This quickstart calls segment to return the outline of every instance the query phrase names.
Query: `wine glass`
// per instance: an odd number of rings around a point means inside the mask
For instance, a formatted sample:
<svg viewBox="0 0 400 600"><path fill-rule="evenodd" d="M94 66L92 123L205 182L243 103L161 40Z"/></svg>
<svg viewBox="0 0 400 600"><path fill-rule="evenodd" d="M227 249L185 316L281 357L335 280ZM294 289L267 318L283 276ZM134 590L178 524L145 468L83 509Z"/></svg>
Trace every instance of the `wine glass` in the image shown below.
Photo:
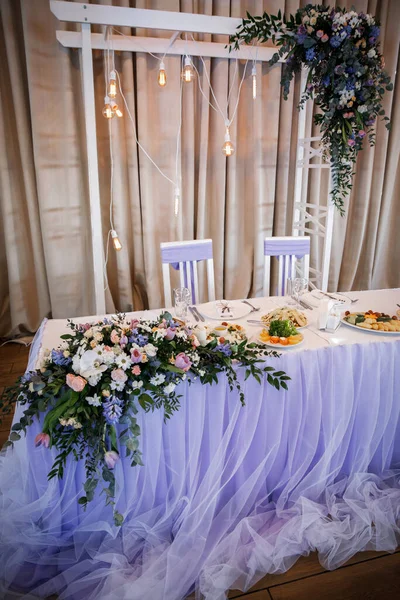
<svg viewBox="0 0 400 600"><path fill-rule="evenodd" d="M186 320L188 312L188 307L190 303L191 299L191 295L189 289L185 287L179 288L174 289L174 299L175 313L177 317L183 320Z"/></svg>
<svg viewBox="0 0 400 600"><path fill-rule="evenodd" d="M308 289L308 279L303 277L298 277L294 279L293 288L294 293L296 300L298 306L301 307L300 303L299 302L299 298L300 294Z"/></svg>

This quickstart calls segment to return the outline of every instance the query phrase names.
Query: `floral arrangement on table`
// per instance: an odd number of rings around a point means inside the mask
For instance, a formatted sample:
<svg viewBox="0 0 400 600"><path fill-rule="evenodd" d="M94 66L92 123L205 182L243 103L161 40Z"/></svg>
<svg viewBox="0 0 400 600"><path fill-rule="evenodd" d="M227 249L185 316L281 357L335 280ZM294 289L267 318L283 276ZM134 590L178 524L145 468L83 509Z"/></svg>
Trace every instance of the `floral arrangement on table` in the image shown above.
<svg viewBox="0 0 400 600"><path fill-rule="evenodd" d="M0 401L0 412L11 413L16 402L27 406L20 421L14 424L6 446L13 445L42 412L42 431L35 439L36 446L55 447L58 452L48 478L62 477L68 459L85 460L86 478L83 495L78 502L85 507L92 499L101 477L107 485L104 489L107 503L115 506L115 478L113 470L120 457L120 448L124 446L133 466L143 464L139 444L140 429L136 416L139 410L163 409L166 420L179 408L178 384L186 379L191 382L198 378L204 384L216 383L220 373L226 374L230 389L238 391L240 400L244 405L244 395L237 376L237 366L245 367L245 379L252 375L259 383L265 372L269 384L278 389L287 389L286 381L290 379L285 373L264 364L265 356L279 356L276 352L268 351L260 344L250 343L240 325L227 326L224 338L200 326L193 328L165 312L156 320L127 320L123 314L92 324L79 324L69 321L71 333L61 336L62 342L59 347L50 351L42 351L38 370L26 374L13 386L5 390ZM114 519L117 526L123 522L123 516L114 507Z"/></svg>
<svg viewBox="0 0 400 600"><path fill-rule="evenodd" d="M339 212L344 215L344 198L352 187L353 165L366 137L372 146L375 142L375 134L373 129L377 116L382 116L389 130L390 124L381 105L385 90L392 91L393 85L384 69L384 60L379 51L378 37L380 32L379 22L371 15L343 9L309 4L288 18L279 11L277 15L252 16L248 13L235 35L230 38L231 45L237 50L241 42L248 44L256 39L263 43L270 39L280 48L269 61L271 66L286 56L286 61L283 66L281 82L284 98L288 97L291 79L305 66L308 70L306 87L302 94L299 109L307 100L312 96L322 111L314 116L314 122L321 128L324 159L330 159L333 181L331 197Z"/></svg>

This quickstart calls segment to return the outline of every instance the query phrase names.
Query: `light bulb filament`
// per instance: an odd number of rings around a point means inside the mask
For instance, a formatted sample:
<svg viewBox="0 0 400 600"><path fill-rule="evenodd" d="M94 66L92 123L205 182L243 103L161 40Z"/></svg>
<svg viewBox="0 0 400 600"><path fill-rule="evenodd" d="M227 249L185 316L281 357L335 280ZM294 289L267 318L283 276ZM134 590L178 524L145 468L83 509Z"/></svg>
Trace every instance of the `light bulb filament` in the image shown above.
<svg viewBox="0 0 400 600"><path fill-rule="evenodd" d="M122 249L122 245L120 241L117 233L115 230L111 230L111 235L113 243L114 248L116 251L120 251Z"/></svg>
<svg viewBox="0 0 400 600"><path fill-rule="evenodd" d="M160 87L164 87L165 86L167 82L167 78L165 69L165 65L163 61L162 60L159 67L158 78L158 84Z"/></svg>
<svg viewBox="0 0 400 600"><path fill-rule="evenodd" d="M108 96L111 98L115 98L117 94L116 75L115 71L114 70L110 72L109 81L109 87Z"/></svg>

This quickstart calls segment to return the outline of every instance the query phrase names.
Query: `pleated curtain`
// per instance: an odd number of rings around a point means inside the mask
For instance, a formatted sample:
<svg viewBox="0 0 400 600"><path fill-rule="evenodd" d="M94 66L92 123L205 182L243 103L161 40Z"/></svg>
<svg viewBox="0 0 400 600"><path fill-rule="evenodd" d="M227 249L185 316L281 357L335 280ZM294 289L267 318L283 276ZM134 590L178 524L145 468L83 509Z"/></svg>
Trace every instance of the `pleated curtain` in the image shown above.
<svg viewBox="0 0 400 600"><path fill-rule="evenodd" d="M163 241L209 237L213 239L217 297L240 298L262 294L263 262L263 238L267 235L291 235L297 138L299 82L295 83L288 101L283 100L280 88L281 65L269 69L265 63L257 63L258 93L253 101L249 62L230 134L237 150L228 160L221 152L225 131L224 116L209 106L213 101L203 69L207 70L222 113L226 110L228 91L232 88L228 115L232 116L246 62L223 59L195 59L204 95L197 84L183 86L181 107L180 56L166 56L167 86L161 90L157 83L159 61L145 52L115 54L115 60L132 119L124 108L124 118L108 122L101 116L105 90L103 52L94 50L94 69L100 190L105 254L110 221L111 175L112 170L113 223L124 247L120 253L109 247L105 281L108 312L163 306L162 282L159 244ZM56 40L56 29L79 30L75 24L59 23L50 11L48 0L0 0L0 336L36 330L44 316L60 318L94 314L93 272L80 51L62 47ZM384 107L393 120L391 134L378 122L376 147L364 149L357 163L353 189L344 218L336 215L329 283L330 290L368 289L400 286L399 196L400 94L398 77L400 4L397 0L352 0L355 9L375 14L382 20L381 39L387 69L395 84L394 92L385 94ZM114 5L165 10L186 12L238 17L282 10L292 13L301 5L297 0L137 0L117 0ZM310 201L327 202L328 171L310 174L307 193ZM181 203L178 218L174 214L174 186L163 177L136 144L134 126L140 143L170 180L181 180ZM312 241L312 265L319 266L322 259L321 241ZM136 30L135 34L164 37L167 47L171 31ZM223 36L203 35L195 39L226 42ZM177 133L182 109L182 121L176 166ZM317 134L309 114L306 132ZM129 28L119 28L122 33L131 35Z"/></svg>

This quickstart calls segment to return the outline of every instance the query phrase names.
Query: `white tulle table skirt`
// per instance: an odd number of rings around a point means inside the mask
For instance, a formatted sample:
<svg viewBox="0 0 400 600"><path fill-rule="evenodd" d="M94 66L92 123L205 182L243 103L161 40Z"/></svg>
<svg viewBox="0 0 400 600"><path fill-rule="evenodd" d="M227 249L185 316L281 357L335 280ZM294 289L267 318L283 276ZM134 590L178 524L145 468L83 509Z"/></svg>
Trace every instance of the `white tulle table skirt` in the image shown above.
<svg viewBox="0 0 400 600"><path fill-rule="evenodd" d="M247 404L243 408L222 377L217 386L183 385L182 409L165 425L161 413L139 415L144 467L131 468L124 459L116 467L118 509L126 518L122 528L113 526L110 509L104 507L104 495L97 496L85 513L77 503L84 474L81 463L69 462L63 481L46 481L53 457L52 451L33 447L33 440L41 425L33 426L26 437L0 457L0 598L43 598L54 593L64 600L181 600L194 589L208 600L223 600L229 588L247 589L266 573L285 572L300 556L317 549L322 564L329 570L339 566L360 550L396 550L400 532L400 341L377 342L284 353L281 359L272 359L292 377L288 392L279 392L264 382L260 385L250 379L244 384Z"/></svg>

